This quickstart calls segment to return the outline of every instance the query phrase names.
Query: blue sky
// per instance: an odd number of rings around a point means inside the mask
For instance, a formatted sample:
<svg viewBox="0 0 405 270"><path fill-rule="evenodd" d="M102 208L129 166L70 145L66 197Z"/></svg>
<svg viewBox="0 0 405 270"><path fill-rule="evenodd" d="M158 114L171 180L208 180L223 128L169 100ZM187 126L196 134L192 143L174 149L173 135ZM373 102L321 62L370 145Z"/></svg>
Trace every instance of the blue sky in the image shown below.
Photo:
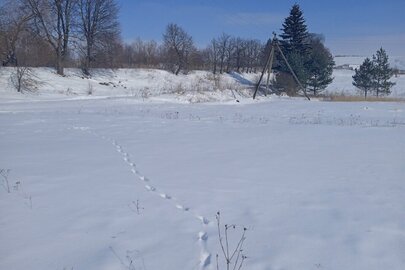
<svg viewBox="0 0 405 270"><path fill-rule="evenodd" d="M191 34L197 46L203 47L213 38L224 32L229 34L247 38L254 38L264 41L268 39L273 31L279 33L283 20L287 16L292 5L297 2L303 11L310 32L321 33L325 36L327 45L334 54L346 54L369 55L374 53L382 45L391 55L400 56L405 56L405 0L304 0L300 1L280 0L187 0L118 0L121 8L120 15L123 39L128 42L138 37L145 40L155 40L160 42L166 25L172 22L178 24Z"/></svg>

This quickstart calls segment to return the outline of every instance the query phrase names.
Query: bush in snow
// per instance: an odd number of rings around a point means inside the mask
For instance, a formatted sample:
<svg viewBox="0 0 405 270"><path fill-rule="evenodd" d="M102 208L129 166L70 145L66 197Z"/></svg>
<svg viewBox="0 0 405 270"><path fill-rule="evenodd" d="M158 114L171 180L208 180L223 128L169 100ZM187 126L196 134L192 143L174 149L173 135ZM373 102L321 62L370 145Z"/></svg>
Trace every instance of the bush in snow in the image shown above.
<svg viewBox="0 0 405 270"><path fill-rule="evenodd" d="M17 91L17 92L22 93L27 91L30 92L34 92L37 88L38 82L35 78L35 76L32 71L29 67L24 67L18 66L13 69L13 71L10 76L10 80L12 85Z"/></svg>

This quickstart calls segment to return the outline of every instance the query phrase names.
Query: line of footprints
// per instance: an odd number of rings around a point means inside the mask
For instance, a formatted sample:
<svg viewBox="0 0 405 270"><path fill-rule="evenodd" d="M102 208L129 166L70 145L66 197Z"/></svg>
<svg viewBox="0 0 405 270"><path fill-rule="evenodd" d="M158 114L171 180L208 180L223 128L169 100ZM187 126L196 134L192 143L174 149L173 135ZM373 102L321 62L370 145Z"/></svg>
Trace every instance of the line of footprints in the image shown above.
<svg viewBox="0 0 405 270"><path fill-rule="evenodd" d="M151 184L150 179L143 175L137 168L135 163L131 161L129 153L125 151L123 147L115 140L99 134L89 128L73 128L80 130L89 132L91 134L111 143L115 148L117 152L121 154L124 162L129 166L131 171L139 180L143 182L146 190L159 196L161 198L173 202L175 207L180 210L186 212L192 213L191 209L179 203L176 198L163 192L159 192L157 188ZM200 268L203 269L210 265L211 259L211 254L208 252L207 247L208 234L204 231L200 231L198 234L198 239L201 251L200 254ZM208 219L201 215L197 213L193 213L194 217L201 221L204 228L211 222Z"/></svg>

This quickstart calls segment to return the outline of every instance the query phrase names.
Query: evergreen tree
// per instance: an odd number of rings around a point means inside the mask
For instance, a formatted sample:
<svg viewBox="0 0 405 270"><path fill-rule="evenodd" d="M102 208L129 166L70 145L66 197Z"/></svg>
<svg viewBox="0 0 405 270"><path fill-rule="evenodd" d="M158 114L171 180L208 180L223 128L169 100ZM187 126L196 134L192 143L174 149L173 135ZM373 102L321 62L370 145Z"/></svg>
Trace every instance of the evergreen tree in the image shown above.
<svg viewBox="0 0 405 270"><path fill-rule="evenodd" d="M367 96L368 92L372 91L372 90L374 86L374 65L372 61L368 58L367 57L361 65L360 65L359 69L355 69L355 75L351 78L353 78L353 85L363 91L365 99L367 99Z"/></svg>
<svg viewBox="0 0 405 270"><path fill-rule="evenodd" d="M283 51L287 59L302 85L306 87L309 71L307 67L307 64L310 52L309 41L309 36L303 15L298 4L296 4L291 8L289 16L284 20L280 43ZM279 70L285 74L279 77L280 86L283 88L291 86L290 80L294 80L288 67L279 54L277 56L277 62L280 63ZM298 90L298 84L295 83L295 89L289 89L289 93L296 93ZM286 78L286 74L288 74L288 82L286 81L283 87L284 82L280 82L281 78Z"/></svg>
<svg viewBox="0 0 405 270"><path fill-rule="evenodd" d="M308 42L309 40L309 36L307 28L303 14L298 4L294 4L290 11L290 14L285 20L283 24L283 28L281 29L283 33L280 35L281 39L281 43L284 53L288 55L293 52L298 53L302 55L308 55L310 47Z"/></svg>
<svg viewBox="0 0 405 270"><path fill-rule="evenodd" d="M309 88L315 96L320 92L326 88L333 80L332 76L334 63L333 57L328 49L325 47L320 38L313 36L311 39L311 52L309 60L308 65L309 72L307 84Z"/></svg>
<svg viewBox="0 0 405 270"><path fill-rule="evenodd" d="M394 75L394 71L390 68L388 60L388 56L386 52L383 48L380 48L374 56L373 54L373 64L374 68L373 77L373 88L376 93L377 97L381 94L384 95L389 95L391 92L391 88L396 84L388 80Z"/></svg>

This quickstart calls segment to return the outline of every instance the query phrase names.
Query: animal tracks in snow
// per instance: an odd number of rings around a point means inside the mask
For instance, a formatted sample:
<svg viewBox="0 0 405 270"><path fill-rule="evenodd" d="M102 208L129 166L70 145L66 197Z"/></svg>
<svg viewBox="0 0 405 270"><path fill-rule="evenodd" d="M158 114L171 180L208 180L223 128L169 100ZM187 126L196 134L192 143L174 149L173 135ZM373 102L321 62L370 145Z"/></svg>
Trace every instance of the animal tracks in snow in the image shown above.
<svg viewBox="0 0 405 270"><path fill-rule="evenodd" d="M156 188L152 186L148 185L145 185L145 188L150 191L156 191Z"/></svg>
<svg viewBox="0 0 405 270"><path fill-rule="evenodd" d="M202 231L198 233L198 238L201 251L200 254L200 265L201 269L203 269L207 267L210 264L211 260L211 254L207 251L207 247L206 243L208 239L208 235L206 232Z"/></svg>
<svg viewBox="0 0 405 270"><path fill-rule="evenodd" d="M159 195L159 196L165 199L166 199L170 200L171 198L172 197L166 194L162 193L160 194Z"/></svg>
<svg viewBox="0 0 405 270"><path fill-rule="evenodd" d="M149 182L149 179L144 176L139 176L139 178L140 180L145 182Z"/></svg>
<svg viewBox="0 0 405 270"><path fill-rule="evenodd" d="M183 205L177 204L176 203L176 208L180 209L181 210L188 211L191 209L188 207L184 207Z"/></svg>
<svg viewBox="0 0 405 270"><path fill-rule="evenodd" d="M124 147L115 140L104 135L100 135L88 127L73 127L74 130L78 130L89 133L111 143L115 148L118 153L122 156L122 160L131 167L130 171L143 183L146 190L157 195L161 198L169 202L172 202L176 208L184 212L192 213L191 208L183 205L179 203L177 199L170 195L162 192L158 192L158 190L155 186L151 185L150 179L143 175L137 168L136 164L131 161L129 153L125 151ZM200 231L198 234L198 240L200 248L200 269L204 269L210 265L211 261L211 254L208 252L207 247L208 234L204 231ZM193 214L195 218L201 221L202 226L205 228L210 222L207 218L196 213Z"/></svg>
<svg viewBox="0 0 405 270"><path fill-rule="evenodd" d="M202 216L196 215L196 218L200 220L201 221L203 225L208 225L209 224L209 220L206 218Z"/></svg>

